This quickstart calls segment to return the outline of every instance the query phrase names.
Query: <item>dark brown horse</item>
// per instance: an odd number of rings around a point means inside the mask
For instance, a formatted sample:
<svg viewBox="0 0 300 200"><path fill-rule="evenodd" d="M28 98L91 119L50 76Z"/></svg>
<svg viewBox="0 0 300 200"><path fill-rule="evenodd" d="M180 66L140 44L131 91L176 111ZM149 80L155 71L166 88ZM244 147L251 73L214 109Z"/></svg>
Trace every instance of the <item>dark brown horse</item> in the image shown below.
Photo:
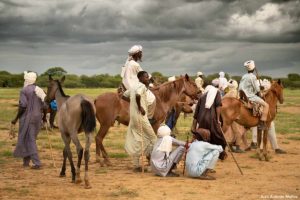
<svg viewBox="0 0 300 200"><path fill-rule="evenodd" d="M96 142L96 159L102 167L104 165L100 158L100 151L104 159L104 164L110 165L110 160L109 162L108 155L103 144L103 140L107 133L110 127L114 125L115 121L117 121L125 125L129 125L129 103L121 99L121 97L116 93L110 93L103 94L97 97L94 103L96 107L96 116L101 126L99 131L95 138ZM194 99L197 96L198 90L194 81L190 79L188 75L185 75L176 80L172 82L167 82L161 85L156 88L152 89L152 91L156 98L156 106L154 116L155 122L152 126L155 132L156 132L160 124L164 122L167 114L170 109L178 102L181 95L184 94Z"/></svg>
<svg viewBox="0 0 300 200"><path fill-rule="evenodd" d="M253 116L251 111L238 99L229 97L222 100L222 108L221 113L223 121L223 126L222 128L224 132L229 128L234 121L248 128L253 127L258 125L259 119L258 117ZM275 119L277 102L278 100L282 104L284 99L283 98L283 86L280 80L276 81L273 81L270 89L266 92L265 96L265 100L269 105L269 112L266 123L267 127L270 127L271 122ZM266 161L270 160L267 155L267 129L263 133L263 155ZM257 139L258 141L258 146L260 147L262 136L262 131L258 131ZM262 155L258 147L258 155L260 160L262 160Z"/></svg>

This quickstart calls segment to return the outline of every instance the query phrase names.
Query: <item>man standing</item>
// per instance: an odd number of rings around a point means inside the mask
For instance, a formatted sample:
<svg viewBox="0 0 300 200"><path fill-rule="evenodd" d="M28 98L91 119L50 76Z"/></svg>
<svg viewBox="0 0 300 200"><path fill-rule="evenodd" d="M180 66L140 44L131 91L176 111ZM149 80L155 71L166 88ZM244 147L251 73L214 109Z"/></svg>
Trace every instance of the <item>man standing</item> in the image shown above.
<svg viewBox="0 0 300 200"><path fill-rule="evenodd" d="M155 144L151 155L151 167L153 172L157 175L161 176L178 177L179 175L173 172L172 171L180 161L185 150L185 142L177 140L174 138L170 136L171 132L171 129L166 125L162 125L164 126L159 127L158 132L157 130L158 139ZM172 150L172 145L174 145L178 146L173 152Z"/></svg>
<svg viewBox="0 0 300 200"><path fill-rule="evenodd" d="M228 85L227 80L225 76L225 74L222 70L219 74L219 89L221 93L222 98L225 94L225 92L224 92L227 86Z"/></svg>
<svg viewBox="0 0 300 200"><path fill-rule="evenodd" d="M140 45L134 45L129 49L128 54L129 54L127 59L123 67L122 68L121 74L122 80L122 85L124 90L128 90L135 86L139 81L137 77L138 72L143 71L143 70L138 62L143 60L142 59L142 46ZM147 98L148 114L148 118L149 120L154 122L154 121L153 117L156 105L156 100L154 94L149 90L147 90Z"/></svg>
<svg viewBox="0 0 300 200"><path fill-rule="evenodd" d="M203 85L204 85L203 74L202 72L197 72L197 79L196 77L195 82L198 88L201 92L202 94L204 92Z"/></svg>
<svg viewBox="0 0 300 200"><path fill-rule="evenodd" d="M247 69L248 73L243 76L240 82L239 89L240 90L242 90L250 101L260 104L263 108L262 115L259 122L258 127L259 130L265 130L266 128L265 122L266 122L269 109L269 105L260 97L256 95L259 94L260 90L263 90L263 87L260 87L256 77L253 73L255 68L255 64L253 60L249 60L244 63L244 67Z"/></svg>
<svg viewBox="0 0 300 200"><path fill-rule="evenodd" d="M221 108L222 104L220 91L218 89L219 83L219 79L215 79L212 81L212 85L208 85L205 89L204 94L199 98L194 115L193 123L191 129L192 132L195 132L197 128L201 128L206 129L210 131L210 143L212 144L221 145L224 150L219 157L223 161L227 156L225 151L226 145L226 141L222 132L221 127L220 118Z"/></svg>
<svg viewBox="0 0 300 200"><path fill-rule="evenodd" d="M140 71L137 75L139 82L132 86L132 88L124 92L123 97L121 97L125 100L130 101L130 120L127 132L125 144L125 149L128 154L132 156L134 169L135 172L139 172L143 169L140 167L139 160L143 150L145 156L150 157L151 151L152 153L153 146L156 140L156 136L152 127L147 117L148 110L147 101L147 92L149 84L149 78L148 73L144 71ZM141 148L143 143L143 149Z"/></svg>
<svg viewBox="0 0 300 200"><path fill-rule="evenodd" d="M43 100L46 96L42 89L34 84L37 77L36 73L32 72L28 72L24 71L24 80L25 78L24 86L20 93L19 106L17 117L10 123L15 124L19 117L19 124L18 141L14 152L14 156L23 158L23 167L29 167L30 159L33 163L32 169L40 169L41 163L39 159L37 147L36 143L36 139L41 126L42 113L44 106ZM44 115L43 121L46 120Z"/></svg>

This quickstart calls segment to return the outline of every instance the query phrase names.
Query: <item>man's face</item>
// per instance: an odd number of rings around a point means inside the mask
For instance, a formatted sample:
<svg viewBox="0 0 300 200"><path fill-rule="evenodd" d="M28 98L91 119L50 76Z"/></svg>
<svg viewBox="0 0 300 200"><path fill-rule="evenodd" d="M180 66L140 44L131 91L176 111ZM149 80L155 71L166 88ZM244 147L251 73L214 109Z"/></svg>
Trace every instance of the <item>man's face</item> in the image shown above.
<svg viewBox="0 0 300 200"><path fill-rule="evenodd" d="M147 86L149 85L149 78L148 73L146 73L140 78L140 82L141 82Z"/></svg>

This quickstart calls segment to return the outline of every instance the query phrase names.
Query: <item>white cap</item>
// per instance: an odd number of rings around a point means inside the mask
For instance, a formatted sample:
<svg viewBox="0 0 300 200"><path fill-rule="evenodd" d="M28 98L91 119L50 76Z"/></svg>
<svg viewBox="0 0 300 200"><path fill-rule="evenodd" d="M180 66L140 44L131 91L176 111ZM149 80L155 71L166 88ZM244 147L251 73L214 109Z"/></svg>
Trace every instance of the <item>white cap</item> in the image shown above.
<svg viewBox="0 0 300 200"><path fill-rule="evenodd" d="M247 70L250 71L254 69L255 68L255 64L253 60L248 60L250 61L246 61L244 64L244 68L245 66Z"/></svg>
<svg viewBox="0 0 300 200"><path fill-rule="evenodd" d="M132 46L128 51L128 54L131 55L133 55L139 52L142 52L142 46L140 45L136 45Z"/></svg>
<svg viewBox="0 0 300 200"><path fill-rule="evenodd" d="M160 137L162 137L167 136L171 134L171 130L167 125L163 125L159 127L157 131L157 135Z"/></svg>
<svg viewBox="0 0 300 200"><path fill-rule="evenodd" d="M168 78L168 82L171 82L176 80L176 77L174 76L172 76Z"/></svg>
<svg viewBox="0 0 300 200"><path fill-rule="evenodd" d="M199 71L198 73L197 71L197 76L199 76L203 75L203 73Z"/></svg>
<svg viewBox="0 0 300 200"><path fill-rule="evenodd" d="M236 80L230 79L228 82L228 87L233 89L237 89L238 88L238 84Z"/></svg>
<svg viewBox="0 0 300 200"><path fill-rule="evenodd" d="M216 87L219 86L219 78L216 78L212 80L212 85Z"/></svg>
<svg viewBox="0 0 300 200"><path fill-rule="evenodd" d="M24 71L24 80L27 81L34 83L36 81L37 75L35 72L30 72Z"/></svg>
<svg viewBox="0 0 300 200"><path fill-rule="evenodd" d="M220 71L219 74L220 77L224 77L225 75L226 74L222 71Z"/></svg>

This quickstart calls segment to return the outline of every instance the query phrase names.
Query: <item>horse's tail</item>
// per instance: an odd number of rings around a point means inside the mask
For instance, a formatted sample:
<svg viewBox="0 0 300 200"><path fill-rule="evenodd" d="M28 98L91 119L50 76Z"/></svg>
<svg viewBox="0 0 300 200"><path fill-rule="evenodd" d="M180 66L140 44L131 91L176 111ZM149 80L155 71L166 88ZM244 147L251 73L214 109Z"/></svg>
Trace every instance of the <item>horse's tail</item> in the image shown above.
<svg viewBox="0 0 300 200"><path fill-rule="evenodd" d="M86 133L91 132L95 129L96 125L95 113L93 107L90 102L84 99L81 102L82 114L81 112L82 122L82 127L83 129Z"/></svg>

